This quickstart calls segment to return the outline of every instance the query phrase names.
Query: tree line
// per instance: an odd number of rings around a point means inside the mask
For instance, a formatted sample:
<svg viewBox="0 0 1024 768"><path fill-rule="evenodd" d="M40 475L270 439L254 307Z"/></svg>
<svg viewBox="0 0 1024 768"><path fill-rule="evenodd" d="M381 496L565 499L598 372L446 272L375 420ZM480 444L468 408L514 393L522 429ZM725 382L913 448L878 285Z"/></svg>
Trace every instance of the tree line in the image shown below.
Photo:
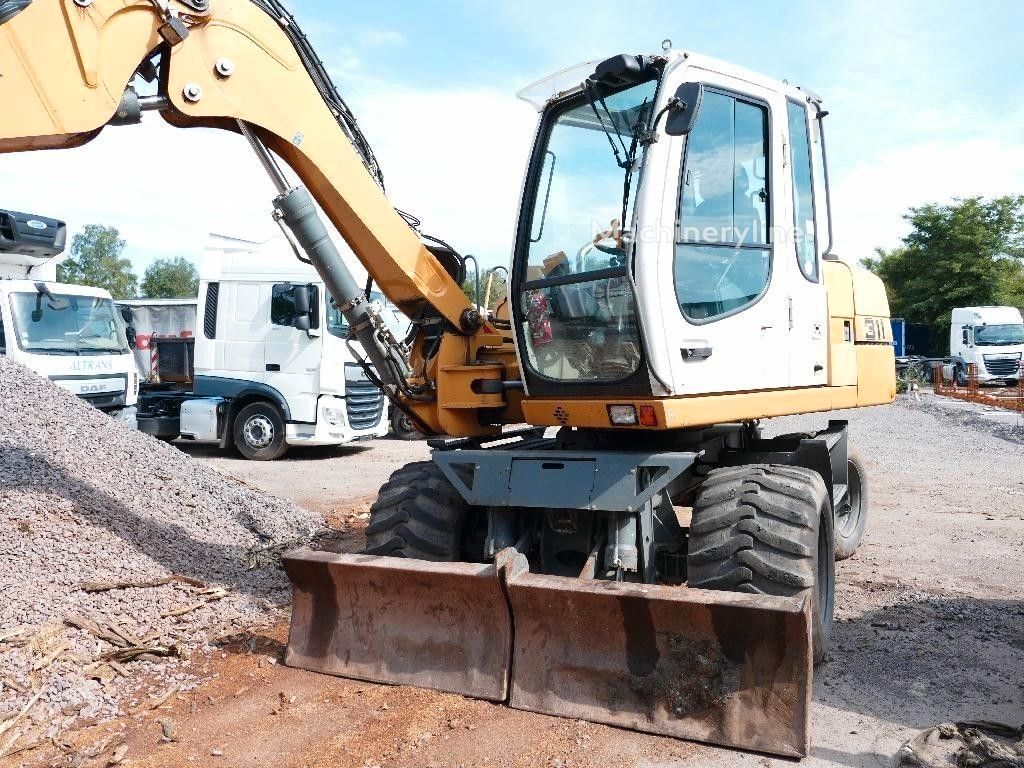
<svg viewBox="0 0 1024 768"><path fill-rule="evenodd" d="M132 298L141 295L148 298L195 298L198 294L199 276L195 264L182 256L155 260L146 269L140 283L133 269L130 260L122 256L126 243L116 227L89 224L73 237L69 257L58 265L58 280L65 283L87 285L105 289L116 299Z"/></svg>
<svg viewBox="0 0 1024 768"><path fill-rule="evenodd" d="M892 316L930 326L937 347L947 338L952 308L968 306L1003 305L1024 308L1024 196L1004 196L992 199L978 197L955 199L946 205L930 204L910 209L905 217L911 228L902 245L891 250L877 249L874 257L864 260L865 265L882 279L886 286Z"/></svg>

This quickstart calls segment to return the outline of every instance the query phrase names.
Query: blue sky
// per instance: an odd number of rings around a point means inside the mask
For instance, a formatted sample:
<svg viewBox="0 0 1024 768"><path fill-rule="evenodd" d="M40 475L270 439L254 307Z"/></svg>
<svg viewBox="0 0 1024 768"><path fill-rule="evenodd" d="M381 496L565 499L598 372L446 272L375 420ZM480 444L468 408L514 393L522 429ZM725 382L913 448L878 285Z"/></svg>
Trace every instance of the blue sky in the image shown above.
<svg viewBox="0 0 1024 768"><path fill-rule="evenodd" d="M658 52L663 39L811 88L825 97L839 254L858 258L870 255L875 246L896 246L905 230L901 217L907 207L958 195L1024 193L1024 121L1023 4L1007 2L852 2L838 8L822 3L601 2L404 2L385 0L369 3L293 0L289 3L320 52L378 152L394 203L423 217L425 228L489 263L507 262L523 169L536 117L531 107L514 99L515 90L565 66L622 52ZM205 131L174 131L150 116L142 128L109 129L89 147L69 151L0 157L0 205L66 218L73 229L87 222L119 225L139 273L155 256L199 256L209 231L264 240L275 232L267 216L271 191L238 138ZM148 156L165 151L195 158L195 175L166 180L159 189L137 172ZM196 188L212 190L207 205L186 207L184 202Z"/></svg>

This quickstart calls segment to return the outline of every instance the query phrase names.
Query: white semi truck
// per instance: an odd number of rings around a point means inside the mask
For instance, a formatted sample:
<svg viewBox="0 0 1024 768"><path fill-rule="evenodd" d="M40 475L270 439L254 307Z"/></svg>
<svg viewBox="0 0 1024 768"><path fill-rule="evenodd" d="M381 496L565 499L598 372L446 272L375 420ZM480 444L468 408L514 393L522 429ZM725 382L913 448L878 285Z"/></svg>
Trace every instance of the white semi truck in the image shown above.
<svg viewBox="0 0 1024 768"><path fill-rule="evenodd" d="M20 363L117 418L134 424L139 378L123 322L109 293L102 289L56 282L56 258L63 252L66 241L66 225L61 220L0 209L0 353Z"/></svg>
<svg viewBox="0 0 1024 768"><path fill-rule="evenodd" d="M1024 354L1024 322L1020 309L1004 306L979 306L952 309L950 337L950 354L955 380L962 387L968 382L968 365L972 364L976 366L979 383L1005 383L1016 384L1021 376L1021 365Z"/></svg>
<svg viewBox="0 0 1024 768"><path fill-rule="evenodd" d="M314 269L296 259L285 241L279 237L262 244L218 236L207 250L201 269L189 387L162 384L144 386L139 412L139 429L165 439L181 438L236 447L247 459L271 460L282 456L291 445L335 445L388 434L388 423L384 397L356 361L346 343L348 328L340 312L335 308Z"/></svg>

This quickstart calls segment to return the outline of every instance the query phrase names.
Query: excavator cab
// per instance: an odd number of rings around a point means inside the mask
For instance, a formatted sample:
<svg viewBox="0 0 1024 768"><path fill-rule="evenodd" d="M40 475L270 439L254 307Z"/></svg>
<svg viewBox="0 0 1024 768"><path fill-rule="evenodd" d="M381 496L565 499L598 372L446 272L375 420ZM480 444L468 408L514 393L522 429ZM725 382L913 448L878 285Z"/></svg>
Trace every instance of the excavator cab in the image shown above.
<svg viewBox="0 0 1024 768"><path fill-rule="evenodd" d="M892 402L896 389L886 296L879 280L834 255L821 99L810 92L689 52L617 56L564 71L523 91L541 115L523 191L506 307L488 317L460 289L467 259L387 201L383 175L368 142L298 23L278 0L46 0L0 0L0 103L18 105L0 115L0 152L76 147L110 126L130 126L152 111L177 128L212 127L242 134L276 188L272 211L298 254L315 266L363 359L364 371L431 441L432 458L395 471L371 507L364 553L355 555L299 549L282 558L295 590L286 661L293 666L368 680L422 686L495 700L520 708L782 755L806 755L813 662L826 654L833 610L835 559L852 555L865 532L867 473L840 420L819 431L770 437L761 432L759 419ZM413 322L409 335L398 339L370 298L376 286ZM321 217L321 210L367 270L371 285L355 281Z"/></svg>

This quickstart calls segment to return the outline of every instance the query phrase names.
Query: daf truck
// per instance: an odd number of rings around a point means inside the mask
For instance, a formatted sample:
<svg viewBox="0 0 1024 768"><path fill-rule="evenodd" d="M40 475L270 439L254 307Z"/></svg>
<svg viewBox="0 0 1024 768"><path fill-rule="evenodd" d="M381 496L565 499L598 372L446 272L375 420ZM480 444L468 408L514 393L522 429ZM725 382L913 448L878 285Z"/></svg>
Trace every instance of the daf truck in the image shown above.
<svg viewBox="0 0 1024 768"><path fill-rule="evenodd" d="M108 291L97 288L56 282L56 258L64 251L67 229L65 223L52 218L0 209L0 353L22 364L118 419L133 424L135 419L139 379L125 326Z"/></svg>
<svg viewBox="0 0 1024 768"><path fill-rule="evenodd" d="M950 337L950 354L954 377L958 385L965 386L968 382L968 364L976 365L978 381L983 384L996 383L1016 384L1021 376L1021 365L1024 354L1024 320L1018 308L1005 306L979 306L952 309Z"/></svg>
<svg viewBox="0 0 1024 768"><path fill-rule="evenodd" d="M282 237L261 244L216 235L206 251L201 269L189 382L144 383L138 423L141 430L167 440L178 438L235 447L248 460L272 460L283 456L290 446L337 445L386 435L389 427L383 395L351 352L347 342L348 326L313 268L297 260Z"/></svg>

